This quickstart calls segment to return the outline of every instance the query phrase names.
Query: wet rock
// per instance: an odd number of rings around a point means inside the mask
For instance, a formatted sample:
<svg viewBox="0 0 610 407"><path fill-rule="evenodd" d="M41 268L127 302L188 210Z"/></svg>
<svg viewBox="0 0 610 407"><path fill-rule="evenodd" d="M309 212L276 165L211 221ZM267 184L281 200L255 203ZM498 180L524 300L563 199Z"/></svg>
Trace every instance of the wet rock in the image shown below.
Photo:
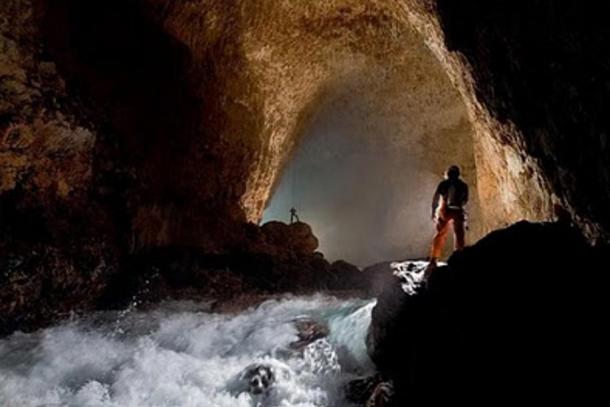
<svg viewBox="0 0 610 407"><path fill-rule="evenodd" d="M367 293L371 296L376 297L380 295L384 288L388 284L388 280L393 280L393 271L391 266L392 262L388 261L375 264L367 267L363 270L363 274L367 276L367 278L369 285L367 289Z"/></svg>
<svg viewBox="0 0 610 407"><path fill-rule="evenodd" d="M115 276L109 282L109 286L100 302L104 308L127 306L136 296L142 304L154 303L167 299L195 300L206 299L215 300L215 310L241 309L261 298L265 293L262 283L253 278L247 278L241 273L246 269L239 269L242 259L238 256L210 255L198 248L188 247L173 247L142 251L130 257L126 271Z"/></svg>
<svg viewBox="0 0 610 407"><path fill-rule="evenodd" d="M3 254L0 258L0 335L8 334L15 330L30 331L50 324L76 313L93 310L97 307L97 301L108 288L109 278L117 274L119 270L117 259L119 254L99 240L84 238L80 241L64 246L60 244L39 243L25 248L13 245L8 247L0 242L0 248Z"/></svg>
<svg viewBox="0 0 610 407"><path fill-rule="evenodd" d="M348 400L358 405L365 405L366 403L374 393L376 387L383 381L383 377L377 373L376 375L368 377L352 380L345 387L345 395Z"/></svg>
<svg viewBox="0 0 610 407"><path fill-rule="evenodd" d="M238 395L238 394L246 392L256 396L262 395L270 390L276 380L274 370L270 365L260 364L255 364L247 367L235 378L229 387L232 394Z"/></svg>
<svg viewBox="0 0 610 407"><path fill-rule="evenodd" d="M303 351L305 347L319 339L327 337L330 332L329 328L325 323L309 319L300 319L294 322L297 332L298 340L290 344L291 349L298 351Z"/></svg>
<svg viewBox="0 0 610 407"><path fill-rule="evenodd" d="M329 289L343 289L350 286L353 289L366 289L369 285L365 275L358 267L343 260L339 260L331 263L329 271L333 279L329 283Z"/></svg>
<svg viewBox="0 0 610 407"><path fill-rule="evenodd" d="M214 299L216 310L241 309L273 294L290 293L304 294L332 288L339 296L342 291L354 295L364 295L364 290L359 289L363 283L352 283L348 280L342 281L341 285L331 283L336 280L328 262L320 254L298 255L284 247L271 249L266 242L258 252L242 252L222 254L210 254L201 248L193 247L170 247L145 250L130 256L126 271L115 276L109 282L109 286L100 302L105 307L127 306L135 296L143 303L151 303L168 298L195 300L199 298ZM285 255L272 255L281 250Z"/></svg>
<svg viewBox="0 0 610 407"><path fill-rule="evenodd" d="M339 260L332 263L329 269L330 281L328 284L328 288L336 290L357 290L366 295L371 297L375 297L381 293L388 281L393 279L397 262L386 262L380 263L361 269L354 265L342 260Z"/></svg>
<svg viewBox="0 0 610 407"><path fill-rule="evenodd" d="M249 368L242 376L242 380L248 381L248 388L250 393L258 395L268 391L271 386L275 380L275 376L271 367L263 365L259 365Z"/></svg>
<svg viewBox="0 0 610 407"><path fill-rule="evenodd" d="M556 388L563 388L562 395L593 394L602 388L596 375L585 365L600 356L606 339L599 324L608 305L608 297L604 293L608 278L604 265L578 232L562 224L538 224L523 222L492 233L473 246L453 255L446 266L440 266L431 276L425 288L406 292L398 278L388 282L373 311L367 342L369 353L379 369L395 381L398 402L442 401L445 397L454 400L483 400L487 395L508 394L516 399L523 397L556 397Z"/></svg>
<svg viewBox="0 0 610 407"><path fill-rule="evenodd" d="M376 375L360 379L353 380L346 385L345 389L346 399L359 406L372 407L386 407L392 405L394 394L394 389L392 381L385 379L381 374Z"/></svg>
<svg viewBox="0 0 610 407"><path fill-rule="evenodd" d="M395 393L393 383L390 381L384 381L377 384L372 393L366 402L365 407L384 407L393 406L394 394Z"/></svg>

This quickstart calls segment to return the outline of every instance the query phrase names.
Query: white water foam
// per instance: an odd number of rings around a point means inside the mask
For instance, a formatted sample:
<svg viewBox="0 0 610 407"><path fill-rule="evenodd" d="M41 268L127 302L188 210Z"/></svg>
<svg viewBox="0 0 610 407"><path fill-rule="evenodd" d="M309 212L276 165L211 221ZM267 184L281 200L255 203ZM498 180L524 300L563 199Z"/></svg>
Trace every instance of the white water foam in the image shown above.
<svg viewBox="0 0 610 407"><path fill-rule="evenodd" d="M30 334L16 333L0 341L0 406L201 406L205 407L300 406L347 406L343 393L343 385L355 376L372 373L372 365L366 354L365 337L374 301L352 300L348 301L320 296L269 301L235 315L214 314L205 311L205 304L166 302L152 311L123 313L110 312L98 313ZM261 363L272 367L276 377L275 383L267 393L259 396L232 391L231 384L247 366ZM313 342L301 353L289 351L289 344L297 339L294 319L308 317L326 322L331 330L330 337Z"/></svg>
<svg viewBox="0 0 610 407"><path fill-rule="evenodd" d="M404 292L409 295L413 295L417 292L418 288L425 283L426 275L426 270L429 264L429 261L410 261L393 262L389 265L393 271L393 275L399 278L401 282L401 287ZM439 262L436 266L445 266L446 263Z"/></svg>

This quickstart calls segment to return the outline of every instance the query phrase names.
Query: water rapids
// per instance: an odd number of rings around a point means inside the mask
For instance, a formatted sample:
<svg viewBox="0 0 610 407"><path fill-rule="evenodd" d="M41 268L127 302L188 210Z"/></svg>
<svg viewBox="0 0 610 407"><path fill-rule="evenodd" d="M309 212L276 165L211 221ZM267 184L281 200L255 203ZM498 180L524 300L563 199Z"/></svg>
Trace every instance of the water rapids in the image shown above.
<svg viewBox="0 0 610 407"><path fill-rule="evenodd" d="M213 314L206 303L180 302L166 302L151 310L126 312L98 312L29 334L17 333L0 340L0 406L197 406L201 407L332 406L348 406L343 390L344 384L355 377L370 374L373 369L366 353L365 338L375 300L340 300L319 295L312 297L296 297L272 300L237 314ZM308 318L325 323L331 331L329 335L310 344L300 351L291 350L290 345L298 339L294 320ZM266 366L274 372L274 382L264 393L254 394L239 386L244 370L257 365Z"/></svg>

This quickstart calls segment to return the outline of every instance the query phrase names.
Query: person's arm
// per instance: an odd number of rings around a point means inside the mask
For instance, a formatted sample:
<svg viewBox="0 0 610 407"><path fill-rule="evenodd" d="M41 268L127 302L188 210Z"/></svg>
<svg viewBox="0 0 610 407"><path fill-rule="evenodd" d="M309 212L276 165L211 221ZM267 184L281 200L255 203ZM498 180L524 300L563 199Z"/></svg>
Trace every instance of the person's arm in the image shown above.
<svg viewBox="0 0 610 407"><path fill-rule="evenodd" d="M463 204L464 206L468 203L469 199L469 188L467 184L465 182L464 185L465 189L464 196L464 200Z"/></svg>
<svg viewBox="0 0 610 407"><path fill-rule="evenodd" d="M440 184L439 184L434 194L432 202L432 208L431 217L434 221L440 198L441 194L441 187L442 183Z"/></svg>

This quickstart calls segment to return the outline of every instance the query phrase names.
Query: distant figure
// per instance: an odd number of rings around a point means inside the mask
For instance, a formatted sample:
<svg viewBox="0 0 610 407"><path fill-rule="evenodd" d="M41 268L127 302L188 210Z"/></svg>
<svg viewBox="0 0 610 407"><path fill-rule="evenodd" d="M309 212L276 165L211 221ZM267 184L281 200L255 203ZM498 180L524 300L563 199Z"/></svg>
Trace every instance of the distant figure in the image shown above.
<svg viewBox="0 0 610 407"><path fill-rule="evenodd" d="M434 195L432 205L432 219L435 223L436 227L436 232L433 239L430 255L430 263L429 272L435 267L445 243L450 226L453 225L454 237L454 250L458 251L464 248L465 242L465 224L466 218L464 208L468 201L469 195L468 185L460 179L460 170L458 166L454 165L449 167L446 173L445 178L438 186Z"/></svg>
<svg viewBox="0 0 610 407"><path fill-rule="evenodd" d="M299 218L297 214L297 211L294 207L290 209L290 223L292 224L296 222L300 222Z"/></svg>

